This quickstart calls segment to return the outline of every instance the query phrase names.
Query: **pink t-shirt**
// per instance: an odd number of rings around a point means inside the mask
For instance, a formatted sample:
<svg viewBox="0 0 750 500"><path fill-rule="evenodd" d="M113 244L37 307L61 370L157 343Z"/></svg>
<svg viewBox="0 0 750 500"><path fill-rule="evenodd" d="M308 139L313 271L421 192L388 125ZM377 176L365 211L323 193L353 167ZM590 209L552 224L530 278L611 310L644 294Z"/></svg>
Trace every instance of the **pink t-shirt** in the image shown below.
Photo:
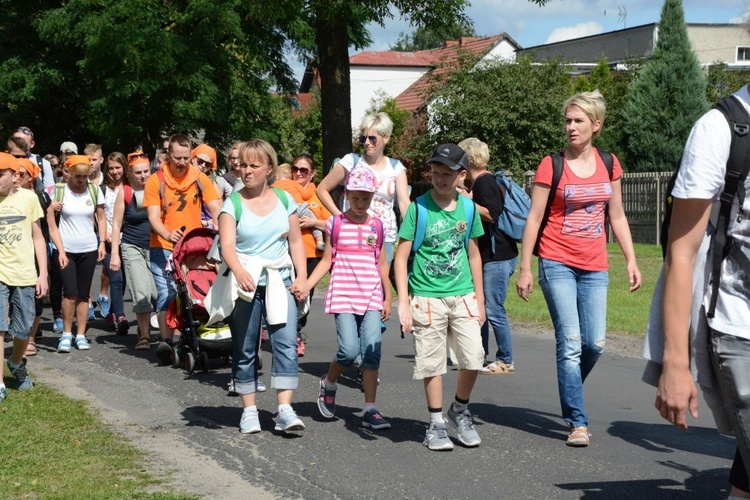
<svg viewBox="0 0 750 500"><path fill-rule="evenodd" d="M383 241L378 241L375 219L371 217L363 224L355 223L342 214L336 248L336 253L330 276L329 285L325 301L325 310L326 314L341 313L350 313L362 315L369 310L383 310L383 292L378 263L375 259L376 245L382 245ZM334 216L326 220L326 233L331 235Z"/></svg>
<svg viewBox="0 0 750 500"><path fill-rule="evenodd" d="M539 257L560 262L575 268L591 271L606 271L608 267L608 257L606 247L605 218L607 206L612 193L608 171L597 151L596 158L596 169L593 175L587 178L580 178L573 173L565 159L563 171L550 212L548 222L543 232L539 247ZM550 186L552 182L552 163L551 156L547 156L541 161L533 182ZM618 159L613 154L613 180L621 179L622 169Z"/></svg>

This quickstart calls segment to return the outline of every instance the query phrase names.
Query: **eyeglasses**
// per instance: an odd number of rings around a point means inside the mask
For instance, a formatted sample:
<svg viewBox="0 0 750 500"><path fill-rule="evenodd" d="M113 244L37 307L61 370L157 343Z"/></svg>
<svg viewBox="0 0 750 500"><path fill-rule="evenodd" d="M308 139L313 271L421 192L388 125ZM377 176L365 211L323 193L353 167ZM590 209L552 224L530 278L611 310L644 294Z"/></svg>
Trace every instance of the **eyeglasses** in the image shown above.
<svg viewBox="0 0 750 500"><path fill-rule="evenodd" d="M298 172L303 175L308 175L310 171L308 168L304 167L291 166L291 171L292 173L296 173Z"/></svg>
<svg viewBox="0 0 750 500"><path fill-rule="evenodd" d="M199 157L197 157L194 159L197 164L199 167L204 165L209 167L212 166L213 162L209 161L207 161Z"/></svg>
<svg viewBox="0 0 750 500"><path fill-rule="evenodd" d="M33 138L34 136L33 132L28 128L26 127L19 127L16 131L16 132L20 132Z"/></svg>
<svg viewBox="0 0 750 500"><path fill-rule="evenodd" d="M25 171L20 171L19 169L18 173L21 178L28 177L30 178L31 177L30 173L29 173Z"/></svg>
<svg viewBox="0 0 750 500"><path fill-rule="evenodd" d="M15 153L11 153L12 156L17 159L27 159L29 156L26 154Z"/></svg>
<svg viewBox="0 0 750 500"><path fill-rule="evenodd" d="M373 145L377 143L378 136L365 136L363 135L359 137L359 143L364 144L368 141Z"/></svg>

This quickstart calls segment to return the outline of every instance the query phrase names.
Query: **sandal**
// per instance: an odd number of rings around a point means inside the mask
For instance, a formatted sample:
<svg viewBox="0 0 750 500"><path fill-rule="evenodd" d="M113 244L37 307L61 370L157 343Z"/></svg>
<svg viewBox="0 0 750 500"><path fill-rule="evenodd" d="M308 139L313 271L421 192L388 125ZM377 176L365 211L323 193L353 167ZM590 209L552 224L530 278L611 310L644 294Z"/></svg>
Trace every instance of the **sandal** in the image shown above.
<svg viewBox="0 0 750 500"><path fill-rule="evenodd" d="M25 354L26 357L33 356L37 355L37 351L36 346L34 341L29 341L29 342L26 349Z"/></svg>
<svg viewBox="0 0 750 500"><path fill-rule="evenodd" d="M137 342L135 346L136 351L137 350L149 350L150 348L151 343L150 339L150 335L148 336L140 337Z"/></svg>
<svg viewBox="0 0 750 500"><path fill-rule="evenodd" d="M486 366L479 370L479 373L483 375L505 375L514 374L516 370L513 362L507 364L500 361L494 361Z"/></svg>
<svg viewBox="0 0 750 500"><path fill-rule="evenodd" d="M566 445L573 447L585 447L589 445L589 435L588 431L586 427L574 427L567 438Z"/></svg>

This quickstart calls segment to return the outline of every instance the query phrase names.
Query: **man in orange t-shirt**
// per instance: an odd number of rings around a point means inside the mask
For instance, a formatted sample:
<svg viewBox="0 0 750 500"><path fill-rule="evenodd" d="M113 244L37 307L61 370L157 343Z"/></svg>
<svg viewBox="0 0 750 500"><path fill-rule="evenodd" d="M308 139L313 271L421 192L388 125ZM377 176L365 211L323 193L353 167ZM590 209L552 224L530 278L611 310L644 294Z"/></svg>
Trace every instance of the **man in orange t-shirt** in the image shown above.
<svg viewBox="0 0 750 500"><path fill-rule="evenodd" d="M164 187L164 198L160 194L161 180L159 175L152 175L145 184L143 205L147 210L152 231L150 239L150 266L157 289L157 302L158 322L162 341L157 348L157 356L165 364L171 361L173 331L167 326L166 315L170 302L175 298L177 291L171 274L166 271L166 264L177 242L192 229L202 227L201 212L204 203L209 210L214 224L218 228L217 220L221 203L211 180L196 167L190 165L191 145L189 138L185 135L175 134L169 138L169 152L166 168L162 168Z"/></svg>

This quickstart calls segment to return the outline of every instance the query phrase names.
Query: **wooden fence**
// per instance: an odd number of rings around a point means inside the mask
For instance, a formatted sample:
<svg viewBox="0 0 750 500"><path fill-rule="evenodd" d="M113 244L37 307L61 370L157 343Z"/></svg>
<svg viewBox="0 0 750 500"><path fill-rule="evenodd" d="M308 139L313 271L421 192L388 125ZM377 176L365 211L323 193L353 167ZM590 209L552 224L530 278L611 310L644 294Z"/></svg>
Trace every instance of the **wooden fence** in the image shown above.
<svg viewBox="0 0 750 500"><path fill-rule="evenodd" d="M624 207L628 220L634 242L641 243L658 244L664 210L665 194L668 182L673 172L650 172L648 173L624 173L622 179L622 194ZM412 185L411 199L413 199L427 191L432 186L427 182L419 182ZM523 182L523 187L530 193L534 172L527 172ZM609 235L610 242L614 240L610 230Z"/></svg>

